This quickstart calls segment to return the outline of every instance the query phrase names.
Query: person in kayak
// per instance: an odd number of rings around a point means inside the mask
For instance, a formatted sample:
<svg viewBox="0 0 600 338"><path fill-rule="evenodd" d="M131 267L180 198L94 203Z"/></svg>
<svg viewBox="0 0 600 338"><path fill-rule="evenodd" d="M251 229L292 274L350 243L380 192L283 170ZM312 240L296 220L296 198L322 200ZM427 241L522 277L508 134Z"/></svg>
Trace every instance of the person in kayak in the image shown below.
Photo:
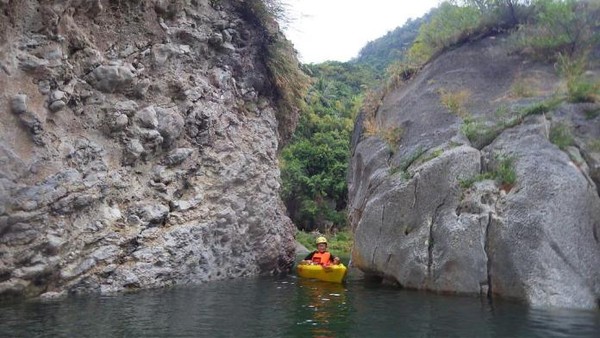
<svg viewBox="0 0 600 338"><path fill-rule="evenodd" d="M317 250L314 251L305 257L301 264L319 264L325 266L329 266L327 265L333 264L337 265L341 262L339 257L332 255L327 249L327 239L321 236L316 239Z"/></svg>

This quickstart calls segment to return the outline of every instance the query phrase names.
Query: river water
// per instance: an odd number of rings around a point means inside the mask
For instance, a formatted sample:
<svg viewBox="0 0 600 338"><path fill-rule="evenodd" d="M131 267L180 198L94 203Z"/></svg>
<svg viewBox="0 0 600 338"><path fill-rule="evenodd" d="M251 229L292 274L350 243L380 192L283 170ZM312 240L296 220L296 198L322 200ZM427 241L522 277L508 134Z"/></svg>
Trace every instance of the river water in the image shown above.
<svg viewBox="0 0 600 338"><path fill-rule="evenodd" d="M357 272L352 272L345 285L341 285L302 279L292 276L274 278L262 277L214 282L196 286L144 291L112 296L84 295L53 301L0 302L0 337L596 337L600 337L600 312L564 310L540 310L530 309L518 303L496 302L492 305L478 298L432 295L368 282Z"/></svg>

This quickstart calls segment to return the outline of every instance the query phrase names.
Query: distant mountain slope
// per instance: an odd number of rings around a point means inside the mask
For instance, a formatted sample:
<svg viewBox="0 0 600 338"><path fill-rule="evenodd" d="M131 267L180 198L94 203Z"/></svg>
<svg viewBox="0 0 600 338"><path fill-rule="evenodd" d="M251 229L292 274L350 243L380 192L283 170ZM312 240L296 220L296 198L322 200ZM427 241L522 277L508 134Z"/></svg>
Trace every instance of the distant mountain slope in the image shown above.
<svg viewBox="0 0 600 338"><path fill-rule="evenodd" d="M375 40L369 42L361 49L357 58L351 61L372 66L376 72L383 73L388 65L394 61L402 58L406 52L410 47L417 36L421 25L432 15L428 14L423 17L414 20L410 19L403 25L389 32L385 35Z"/></svg>

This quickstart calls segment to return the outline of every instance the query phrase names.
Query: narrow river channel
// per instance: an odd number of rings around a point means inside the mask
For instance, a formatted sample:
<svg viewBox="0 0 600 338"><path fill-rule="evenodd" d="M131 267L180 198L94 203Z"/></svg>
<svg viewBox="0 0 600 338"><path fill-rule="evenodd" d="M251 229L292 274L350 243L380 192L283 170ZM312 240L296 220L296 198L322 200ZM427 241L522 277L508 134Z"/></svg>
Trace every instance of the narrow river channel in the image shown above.
<svg viewBox="0 0 600 338"><path fill-rule="evenodd" d="M252 278L214 282L196 286L144 291L112 296L84 295L53 301L0 302L0 337L596 337L600 337L600 313L591 311L556 310L540 310L530 309L518 303L500 302L489 303L478 298L434 295L370 283L363 279L360 273L352 271L345 285L300 279L293 275L279 278Z"/></svg>

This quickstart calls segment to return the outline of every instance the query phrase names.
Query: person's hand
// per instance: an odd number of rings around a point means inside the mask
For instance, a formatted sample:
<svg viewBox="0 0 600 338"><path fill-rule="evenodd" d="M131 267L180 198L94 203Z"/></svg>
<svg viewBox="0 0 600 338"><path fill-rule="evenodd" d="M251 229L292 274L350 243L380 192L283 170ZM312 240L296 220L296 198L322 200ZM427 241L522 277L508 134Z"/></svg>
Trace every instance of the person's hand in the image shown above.
<svg viewBox="0 0 600 338"><path fill-rule="evenodd" d="M333 264L340 264L341 261L340 260L338 257L335 257L333 261Z"/></svg>

